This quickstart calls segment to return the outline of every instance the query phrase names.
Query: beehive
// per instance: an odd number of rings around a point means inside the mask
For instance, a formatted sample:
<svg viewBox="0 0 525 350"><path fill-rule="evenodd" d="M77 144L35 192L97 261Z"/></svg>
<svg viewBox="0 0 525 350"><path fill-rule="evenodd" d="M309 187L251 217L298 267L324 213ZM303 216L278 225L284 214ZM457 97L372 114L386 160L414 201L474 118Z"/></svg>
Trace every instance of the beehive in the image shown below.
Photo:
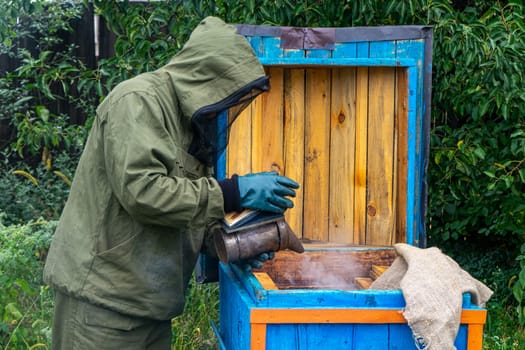
<svg viewBox="0 0 525 350"><path fill-rule="evenodd" d="M391 246L398 241L425 247L424 224L426 200L425 172L428 155L428 144L432 32L430 27L410 26L362 28L289 28L243 25L237 28L248 39L271 78L271 90L257 99L237 119L231 131L228 148L219 160L217 170L219 177L252 172L275 170L296 180L301 186L294 201L295 207L286 213L286 219L298 237L305 242L306 253L300 255L282 251L260 271L243 272L236 265L220 264L220 328L217 333L222 349L416 349L411 333L401 313L405 304L401 291L380 291L367 289L368 284L390 265L396 256ZM456 342L457 349L480 350L486 311L470 303L469 295L464 295L462 322Z"/></svg>

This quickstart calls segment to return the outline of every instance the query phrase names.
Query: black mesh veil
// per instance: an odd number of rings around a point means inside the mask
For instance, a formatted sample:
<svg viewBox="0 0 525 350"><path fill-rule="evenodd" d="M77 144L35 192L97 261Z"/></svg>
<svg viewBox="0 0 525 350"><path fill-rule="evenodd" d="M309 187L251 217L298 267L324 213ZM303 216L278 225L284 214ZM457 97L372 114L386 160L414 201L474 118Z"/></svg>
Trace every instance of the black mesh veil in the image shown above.
<svg viewBox="0 0 525 350"><path fill-rule="evenodd" d="M188 152L208 166L213 166L219 153L225 149L228 143L230 126L244 109L259 95L264 92L269 90L269 77L264 76L243 87L219 102L211 105L205 106L196 111L192 117L191 122L194 134L193 140Z"/></svg>

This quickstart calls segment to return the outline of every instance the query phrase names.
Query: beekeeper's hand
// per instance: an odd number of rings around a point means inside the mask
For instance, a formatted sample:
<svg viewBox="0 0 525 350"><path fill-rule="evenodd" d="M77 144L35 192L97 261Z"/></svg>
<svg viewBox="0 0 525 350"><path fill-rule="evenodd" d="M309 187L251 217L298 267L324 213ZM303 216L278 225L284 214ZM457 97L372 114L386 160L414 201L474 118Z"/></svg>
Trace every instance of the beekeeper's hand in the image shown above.
<svg viewBox="0 0 525 350"><path fill-rule="evenodd" d="M281 176L276 172L262 172L249 174L242 176L238 176L238 184L240 199L240 204L242 208L257 209L270 212L278 213L282 213L287 209L293 207L293 203L288 197L296 197L295 189L299 188L299 184L287 177Z"/></svg>
<svg viewBox="0 0 525 350"><path fill-rule="evenodd" d="M273 259L275 255L275 252L271 251L269 252L263 253L254 258L248 259L245 260L240 262L240 264L245 271L249 272L253 269L258 269L262 268L264 262L268 261Z"/></svg>
<svg viewBox="0 0 525 350"><path fill-rule="evenodd" d="M284 176L280 176L277 172L262 172L260 173L253 173L241 176L234 174L231 178L227 178L219 181L223 194L225 212L235 211L239 212L246 208L255 209L276 213L282 213L287 209L293 207L293 202L288 197L295 197L295 190L300 187L296 182L289 178Z"/></svg>

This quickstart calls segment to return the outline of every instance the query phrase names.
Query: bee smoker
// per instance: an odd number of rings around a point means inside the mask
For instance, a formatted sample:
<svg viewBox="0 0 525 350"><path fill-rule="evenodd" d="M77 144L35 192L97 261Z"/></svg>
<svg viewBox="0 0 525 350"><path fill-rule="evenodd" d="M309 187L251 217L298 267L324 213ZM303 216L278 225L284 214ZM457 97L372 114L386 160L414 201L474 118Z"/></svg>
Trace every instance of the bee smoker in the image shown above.
<svg viewBox="0 0 525 350"><path fill-rule="evenodd" d="M284 219L280 219L276 221L264 224L255 227L243 229L232 233L228 233L221 229L216 230L214 234L215 243L219 259L224 263L235 262L245 259L253 258L265 252L276 251L285 249L289 249L299 253L304 252L304 247Z"/></svg>

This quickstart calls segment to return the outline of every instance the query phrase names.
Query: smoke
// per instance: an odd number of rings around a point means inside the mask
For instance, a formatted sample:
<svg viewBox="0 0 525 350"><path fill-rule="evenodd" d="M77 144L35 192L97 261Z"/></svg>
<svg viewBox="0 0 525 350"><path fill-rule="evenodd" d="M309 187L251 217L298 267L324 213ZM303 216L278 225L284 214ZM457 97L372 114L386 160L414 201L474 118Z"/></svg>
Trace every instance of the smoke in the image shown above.
<svg viewBox="0 0 525 350"><path fill-rule="evenodd" d="M335 263L326 259L319 255L313 256L307 253L303 253L298 261L296 266L295 264L285 271L280 271L279 281L289 289L331 289L354 290L359 289L354 281L354 277L360 277L359 274L361 270L356 263L347 257L343 263Z"/></svg>

